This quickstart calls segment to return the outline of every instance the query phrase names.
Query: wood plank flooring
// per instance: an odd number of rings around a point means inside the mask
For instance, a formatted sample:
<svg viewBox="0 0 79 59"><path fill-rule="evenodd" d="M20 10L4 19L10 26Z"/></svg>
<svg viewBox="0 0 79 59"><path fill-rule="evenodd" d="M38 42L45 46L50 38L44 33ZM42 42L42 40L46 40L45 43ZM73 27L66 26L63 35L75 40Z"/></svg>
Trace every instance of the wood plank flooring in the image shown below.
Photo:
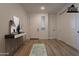
<svg viewBox="0 0 79 59"><path fill-rule="evenodd" d="M44 43L46 47L48 57L49 56L79 56L79 51L78 51L70 46L61 41L56 39L51 39L53 40L27 40L22 47L18 49L14 55L17 56L29 56L30 52L32 48L33 44L38 43Z"/></svg>

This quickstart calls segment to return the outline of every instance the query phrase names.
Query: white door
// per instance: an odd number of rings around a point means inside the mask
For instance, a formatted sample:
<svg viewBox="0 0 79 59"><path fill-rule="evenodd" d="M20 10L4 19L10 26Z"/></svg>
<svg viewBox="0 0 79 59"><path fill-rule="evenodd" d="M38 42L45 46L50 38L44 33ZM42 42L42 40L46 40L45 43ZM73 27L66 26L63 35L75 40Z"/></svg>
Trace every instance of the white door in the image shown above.
<svg viewBox="0 0 79 59"><path fill-rule="evenodd" d="M39 39L48 39L48 14L41 14L41 16L39 16Z"/></svg>
<svg viewBox="0 0 79 59"><path fill-rule="evenodd" d="M30 17L30 38L38 38L39 37L38 34L39 29L38 29L39 17L39 16L35 14L31 14Z"/></svg>
<svg viewBox="0 0 79 59"><path fill-rule="evenodd" d="M31 38L35 38L44 39L48 39L48 14L31 14L30 17L30 34Z"/></svg>
<svg viewBox="0 0 79 59"><path fill-rule="evenodd" d="M75 37L76 41L76 46L79 50L79 14L76 14L75 19L76 23L75 21L76 29L76 33L75 31L76 37L75 35L76 39Z"/></svg>

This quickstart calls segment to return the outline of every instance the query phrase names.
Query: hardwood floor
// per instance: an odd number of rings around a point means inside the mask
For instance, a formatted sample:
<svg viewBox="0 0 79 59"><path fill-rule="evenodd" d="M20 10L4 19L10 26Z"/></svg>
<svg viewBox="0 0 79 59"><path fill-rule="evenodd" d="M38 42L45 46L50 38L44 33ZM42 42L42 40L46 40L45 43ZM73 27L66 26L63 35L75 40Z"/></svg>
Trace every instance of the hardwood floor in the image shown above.
<svg viewBox="0 0 79 59"><path fill-rule="evenodd" d="M49 56L79 56L79 51L78 51L70 46L59 40L55 39L51 40L27 40L22 47L18 49L14 55L17 56L29 56L30 52L32 48L33 44L38 43L44 43L46 47L48 57Z"/></svg>

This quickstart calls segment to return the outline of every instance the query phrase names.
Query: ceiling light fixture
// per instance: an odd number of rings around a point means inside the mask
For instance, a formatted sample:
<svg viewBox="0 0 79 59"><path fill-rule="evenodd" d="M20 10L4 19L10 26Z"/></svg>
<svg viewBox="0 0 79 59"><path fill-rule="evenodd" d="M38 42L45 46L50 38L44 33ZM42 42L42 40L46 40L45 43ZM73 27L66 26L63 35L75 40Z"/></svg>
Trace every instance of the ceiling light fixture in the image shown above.
<svg viewBox="0 0 79 59"><path fill-rule="evenodd" d="M41 10L45 10L45 7L43 6L41 6Z"/></svg>

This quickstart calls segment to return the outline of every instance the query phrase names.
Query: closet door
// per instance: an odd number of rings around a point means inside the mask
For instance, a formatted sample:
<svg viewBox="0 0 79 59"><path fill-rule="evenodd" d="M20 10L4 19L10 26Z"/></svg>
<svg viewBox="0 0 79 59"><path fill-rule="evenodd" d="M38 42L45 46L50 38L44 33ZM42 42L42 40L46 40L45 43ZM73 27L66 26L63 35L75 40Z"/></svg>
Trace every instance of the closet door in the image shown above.
<svg viewBox="0 0 79 59"><path fill-rule="evenodd" d="M75 17L75 38L76 42L76 46L79 50L79 14L77 13Z"/></svg>

